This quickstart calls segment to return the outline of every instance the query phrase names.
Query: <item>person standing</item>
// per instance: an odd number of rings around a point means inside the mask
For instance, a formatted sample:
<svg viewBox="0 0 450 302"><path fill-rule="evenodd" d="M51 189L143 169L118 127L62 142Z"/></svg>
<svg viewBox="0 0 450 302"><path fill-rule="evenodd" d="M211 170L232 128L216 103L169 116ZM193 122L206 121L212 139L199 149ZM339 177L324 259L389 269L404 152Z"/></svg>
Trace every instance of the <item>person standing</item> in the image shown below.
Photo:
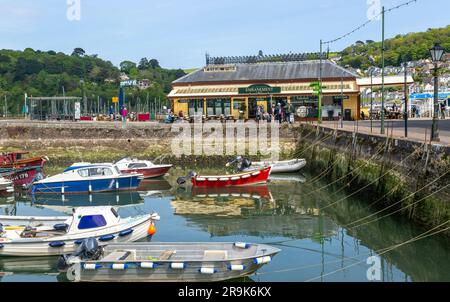
<svg viewBox="0 0 450 302"><path fill-rule="evenodd" d="M115 119L115 114L114 107L112 106L110 106L109 113L111 121L114 121Z"/></svg>
<svg viewBox="0 0 450 302"><path fill-rule="evenodd" d="M441 119L445 119L446 117L445 115L446 111L446 107L444 102L443 101L440 105L441 111L440 109L441 113Z"/></svg>
<svg viewBox="0 0 450 302"><path fill-rule="evenodd" d="M126 107L124 107L122 111L122 119L125 124L127 120L127 118L128 112Z"/></svg>

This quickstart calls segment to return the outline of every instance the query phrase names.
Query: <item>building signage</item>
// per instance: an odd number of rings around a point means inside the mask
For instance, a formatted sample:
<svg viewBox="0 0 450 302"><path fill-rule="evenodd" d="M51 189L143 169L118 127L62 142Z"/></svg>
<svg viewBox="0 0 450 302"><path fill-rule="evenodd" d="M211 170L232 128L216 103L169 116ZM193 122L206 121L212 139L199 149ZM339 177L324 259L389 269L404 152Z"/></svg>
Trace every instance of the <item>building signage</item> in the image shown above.
<svg viewBox="0 0 450 302"><path fill-rule="evenodd" d="M340 96L340 95L338 96L333 96L333 101L340 101L341 99L346 100L350 99L349 98L349 96L347 95Z"/></svg>
<svg viewBox="0 0 450 302"><path fill-rule="evenodd" d="M430 99L434 98L434 94L430 93L419 93L415 94L412 94L410 95L410 99ZM450 97L450 92L445 92L447 93L439 93L439 99L446 99Z"/></svg>
<svg viewBox="0 0 450 302"><path fill-rule="evenodd" d="M138 80L130 80L126 81L123 81L120 83L120 87L127 87L138 86L137 81Z"/></svg>
<svg viewBox="0 0 450 302"><path fill-rule="evenodd" d="M252 85L248 87L244 88L239 88L239 94L277 94L281 93L281 87L274 87L267 85L263 84L261 85Z"/></svg>

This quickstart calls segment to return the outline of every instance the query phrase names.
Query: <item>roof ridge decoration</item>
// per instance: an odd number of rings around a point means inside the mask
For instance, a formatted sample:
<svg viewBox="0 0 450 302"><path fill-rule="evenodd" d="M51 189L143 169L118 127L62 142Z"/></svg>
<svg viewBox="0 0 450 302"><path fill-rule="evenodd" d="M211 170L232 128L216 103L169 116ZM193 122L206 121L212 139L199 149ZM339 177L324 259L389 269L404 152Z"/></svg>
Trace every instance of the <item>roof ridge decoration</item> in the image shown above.
<svg viewBox="0 0 450 302"><path fill-rule="evenodd" d="M206 58L206 65L218 65L241 64L269 63L280 62L295 62L312 60L327 59L329 55L325 52L320 53L293 53L287 54L267 55L245 56L239 56L217 57L210 57L207 53Z"/></svg>

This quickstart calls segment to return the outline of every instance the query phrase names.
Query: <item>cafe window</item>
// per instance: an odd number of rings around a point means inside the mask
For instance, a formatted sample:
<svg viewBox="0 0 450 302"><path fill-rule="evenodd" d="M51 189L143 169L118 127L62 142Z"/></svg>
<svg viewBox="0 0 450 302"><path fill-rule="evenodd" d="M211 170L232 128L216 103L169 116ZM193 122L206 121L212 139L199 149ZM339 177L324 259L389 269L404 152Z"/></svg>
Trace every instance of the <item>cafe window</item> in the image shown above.
<svg viewBox="0 0 450 302"><path fill-rule="evenodd" d="M188 111L189 116L194 116L203 115L204 109L203 111L204 104L204 100L202 99L191 99L193 100L189 100L188 105L189 103L189 113Z"/></svg>
<svg viewBox="0 0 450 302"><path fill-rule="evenodd" d="M221 116L219 115L230 116L231 114L231 99L210 99L208 100L207 101L207 115L210 116Z"/></svg>

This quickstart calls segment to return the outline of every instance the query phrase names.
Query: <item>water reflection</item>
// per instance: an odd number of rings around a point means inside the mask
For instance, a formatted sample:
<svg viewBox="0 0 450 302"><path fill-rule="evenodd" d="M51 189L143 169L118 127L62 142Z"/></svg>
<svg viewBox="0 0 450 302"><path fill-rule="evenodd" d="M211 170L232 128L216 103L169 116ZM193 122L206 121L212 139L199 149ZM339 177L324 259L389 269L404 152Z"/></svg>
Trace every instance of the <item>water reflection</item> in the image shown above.
<svg viewBox="0 0 450 302"><path fill-rule="evenodd" d="M325 184L304 182L306 178L300 175L286 175L279 179L274 178L268 185L237 188L213 189L180 188L174 185L177 175L170 178L144 182L138 192L114 194L97 194L90 196L66 196L63 201L62 196L40 196L36 199L25 196L15 196L15 201L0 199L0 214L19 215L52 215L68 207L98 205L119 205L129 216L156 211L162 216L154 241L240 241L272 243L282 248L282 252L276 257L271 265L263 268L260 274L252 277L251 281L303 281L338 270L343 270L318 280L329 281L367 281L366 275L369 266L364 263L368 256L376 255L376 251L408 240L426 231L398 218L389 217L356 229L349 229L344 226L376 211L369 208L364 195L346 199L340 187L334 187L308 194ZM382 281L450 281L449 243L445 237L431 237L402 247L382 256ZM60 277L49 277L57 273L55 259L22 259L0 258L0 280L22 280L20 276L27 276L26 280L42 280L65 281ZM322 211L322 207L342 199L339 203ZM362 263L346 269L342 269L357 262Z"/></svg>

